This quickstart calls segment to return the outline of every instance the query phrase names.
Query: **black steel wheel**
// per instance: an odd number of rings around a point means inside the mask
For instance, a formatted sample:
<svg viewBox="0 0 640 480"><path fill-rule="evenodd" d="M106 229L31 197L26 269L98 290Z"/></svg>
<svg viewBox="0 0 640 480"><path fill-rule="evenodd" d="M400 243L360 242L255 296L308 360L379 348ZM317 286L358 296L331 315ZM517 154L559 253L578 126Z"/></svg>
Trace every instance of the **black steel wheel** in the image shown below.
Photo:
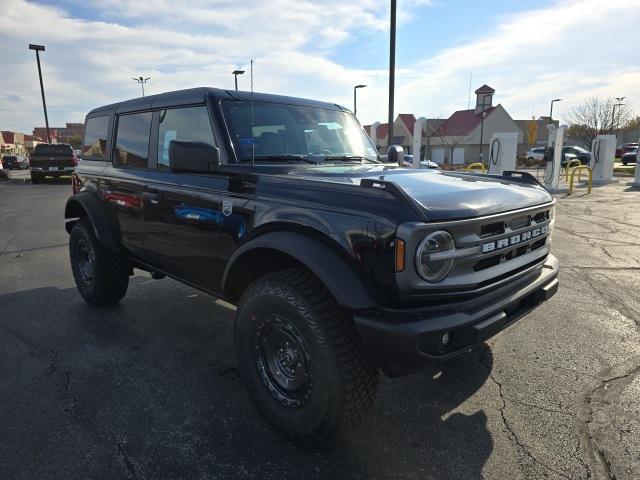
<svg viewBox="0 0 640 480"><path fill-rule="evenodd" d="M70 235L69 248L71 267L78 290L84 299L91 305L100 306L115 304L126 294L129 279L130 265L123 255L109 251L98 241L91 225L87 219L82 219L75 223Z"/></svg>
<svg viewBox="0 0 640 480"><path fill-rule="evenodd" d="M355 427L373 406L379 373L371 361L347 311L340 307L319 280L307 270L300 268L271 273L255 281L244 291L236 313L235 340L238 368L258 409L272 425L287 435L306 443L319 443L331 439L341 430Z"/></svg>

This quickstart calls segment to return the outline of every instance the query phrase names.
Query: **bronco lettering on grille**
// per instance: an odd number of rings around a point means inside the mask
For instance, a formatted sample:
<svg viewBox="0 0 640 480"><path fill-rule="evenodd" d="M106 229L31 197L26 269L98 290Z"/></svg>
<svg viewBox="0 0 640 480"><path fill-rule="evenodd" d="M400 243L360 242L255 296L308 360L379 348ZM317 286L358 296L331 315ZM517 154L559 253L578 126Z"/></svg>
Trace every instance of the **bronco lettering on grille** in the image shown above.
<svg viewBox="0 0 640 480"><path fill-rule="evenodd" d="M487 242L482 244L481 251L482 253L486 253L502 249L521 243L525 242L545 234L549 232L549 225L543 225L543 226L506 238L500 239L496 241Z"/></svg>

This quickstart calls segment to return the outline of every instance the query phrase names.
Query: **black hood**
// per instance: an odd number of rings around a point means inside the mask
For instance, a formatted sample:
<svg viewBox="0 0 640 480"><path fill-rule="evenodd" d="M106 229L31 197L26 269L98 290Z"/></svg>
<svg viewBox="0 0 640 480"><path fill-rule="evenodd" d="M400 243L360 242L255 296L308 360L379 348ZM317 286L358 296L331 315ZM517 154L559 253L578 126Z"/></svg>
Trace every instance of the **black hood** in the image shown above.
<svg viewBox="0 0 640 480"><path fill-rule="evenodd" d="M362 179L380 180L393 182L405 191L423 210L429 221L439 221L470 218L500 213L551 202L552 196L541 186L511 179L506 177L442 171L430 169L409 169L390 167L379 165L351 165L347 166L334 165L300 169L291 169L289 175L312 180L359 185Z"/></svg>

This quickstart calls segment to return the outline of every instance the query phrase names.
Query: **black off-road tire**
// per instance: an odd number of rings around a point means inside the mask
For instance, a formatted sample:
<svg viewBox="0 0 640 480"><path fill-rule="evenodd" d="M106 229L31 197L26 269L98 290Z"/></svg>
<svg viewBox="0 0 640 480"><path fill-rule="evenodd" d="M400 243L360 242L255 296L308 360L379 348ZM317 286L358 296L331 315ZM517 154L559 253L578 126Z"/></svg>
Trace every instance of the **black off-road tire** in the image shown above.
<svg viewBox="0 0 640 480"><path fill-rule="evenodd" d="M235 344L239 371L246 383L249 393L259 410L271 424L286 435L306 444L317 444L329 441L340 431L355 427L372 408L376 394L379 372L372 362L348 312L337 304L334 298L311 272L300 267L269 274L257 280L247 288L243 294L236 313ZM290 393L282 394L282 388L277 386L273 371L266 366L264 350L265 333L276 328L283 329L299 341L302 361L296 365L307 372L311 378L292 402ZM274 359L278 354L279 349L274 349Z"/></svg>
<svg viewBox="0 0 640 480"><path fill-rule="evenodd" d="M104 306L116 304L126 293L129 281L129 274L131 270L130 264L124 256L107 250L97 239L92 226L87 219L81 219L74 224L70 236L69 244L71 267L78 290L86 302L95 306Z"/></svg>
<svg viewBox="0 0 640 480"><path fill-rule="evenodd" d="M32 184L38 184L42 183L44 177L39 174L37 174L31 173L31 180Z"/></svg>

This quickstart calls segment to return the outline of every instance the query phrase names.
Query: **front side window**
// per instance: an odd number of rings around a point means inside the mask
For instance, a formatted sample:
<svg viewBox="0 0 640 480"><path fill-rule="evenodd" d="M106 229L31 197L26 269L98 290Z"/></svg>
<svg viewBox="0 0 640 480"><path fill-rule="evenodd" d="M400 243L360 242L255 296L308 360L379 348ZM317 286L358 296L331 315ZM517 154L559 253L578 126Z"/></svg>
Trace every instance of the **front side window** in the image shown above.
<svg viewBox="0 0 640 480"><path fill-rule="evenodd" d="M87 119L85 129L83 144L80 152L89 159L104 160L106 155L106 147L109 122L110 116L101 116Z"/></svg>
<svg viewBox="0 0 640 480"><path fill-rule="evenodd" d="M261 160L284 158L291 160L295 158L316 162L348 159L377 161L377 152L362 128L350 113L327 108L259 102L235 101L223 101L223 111L239 160L246 161L252 159Z"/></svg>
<svg viewBox="0 0 640 480"><path fill-rule="evenodd" d="M205 106L192 107L163 110L160 112L158 144L158 169L168 170L169 164L169 145L172 140L180 140L206 143L212 146L215 146L211 125L207 110Z"/></svg>
<svg viewBox="0 0 640 480"><path fill-rule="evenodd" d="M146 168L148 163L150 130L151 130L152 112L123 115L119 116L118 121L115 150L115 158L118 165L136 168Z"/></svg>

